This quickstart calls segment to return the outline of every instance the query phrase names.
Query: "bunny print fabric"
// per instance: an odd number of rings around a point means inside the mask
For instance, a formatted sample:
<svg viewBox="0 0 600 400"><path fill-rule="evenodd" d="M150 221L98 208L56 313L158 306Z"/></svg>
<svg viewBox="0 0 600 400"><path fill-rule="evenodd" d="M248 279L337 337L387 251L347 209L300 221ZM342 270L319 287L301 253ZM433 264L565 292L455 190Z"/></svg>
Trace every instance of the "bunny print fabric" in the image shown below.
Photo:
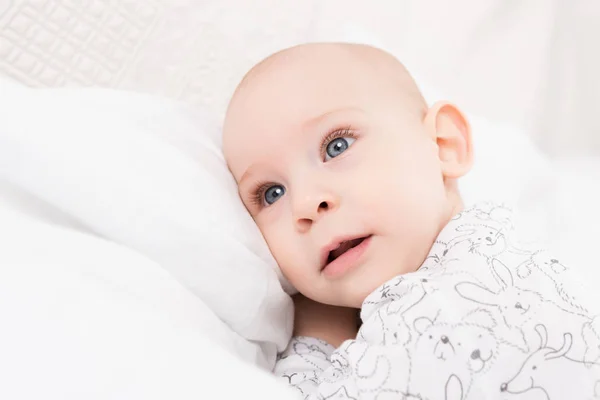
<svg viewBox="0 0 600 400"><path fill-rule="evenodd" d="M304 337L294 338L284 353L280 355L274 372L308 399L516 399L600 399L600 305L591 282L586 282L569 266L550 256L548 252L535 246L516 242L511 210L504 206L485 203L465 210L454 218L442 231L420 269L387 282L366 298L361 311L362 325L355 340L346 341L337 349L317 339Z"/></svg>

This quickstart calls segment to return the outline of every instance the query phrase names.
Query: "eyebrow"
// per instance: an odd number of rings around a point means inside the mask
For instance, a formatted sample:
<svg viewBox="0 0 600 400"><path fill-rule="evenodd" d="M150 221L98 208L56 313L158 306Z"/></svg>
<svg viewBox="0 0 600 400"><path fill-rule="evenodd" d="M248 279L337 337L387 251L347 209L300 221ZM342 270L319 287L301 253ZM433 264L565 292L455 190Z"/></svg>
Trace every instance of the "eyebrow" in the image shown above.
<svg viewBox="0 0 600 400"><path fill-rule="evenodd" d="M312 118L302 124L303 131L320 124L324 120L328 119L333 115L348 112L360 113L364 113L364 111L357 107L352 106L340 108L333 110Z"/></svg>
<svg viewBox="0 0 600 400"><path fill-rule="evenodd" d="M249 179L248 178L252 176L254 172L253 170L255 169L255 165L251 165L244 173L240 179L238 185L238 190L239 194L242 194L240 188L241 190L244 186L245 184L244 182Z"/></svg>

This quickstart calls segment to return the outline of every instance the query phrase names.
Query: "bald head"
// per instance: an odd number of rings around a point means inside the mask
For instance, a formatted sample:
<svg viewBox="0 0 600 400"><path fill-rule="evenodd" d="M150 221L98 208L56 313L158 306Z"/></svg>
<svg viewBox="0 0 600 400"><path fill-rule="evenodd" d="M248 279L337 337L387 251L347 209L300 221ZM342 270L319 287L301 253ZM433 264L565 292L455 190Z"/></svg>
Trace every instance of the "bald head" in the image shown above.
<svg viewBox="0 0 600 400"><path fill-rule="evenodd" d="M339 43L310 43L299 45L282 50L269 56L257 64L247 72L234 92L228 108L228 114L239 96L256 85L264 85L267 81L275 82L279 78L284 78L284 71L295 70L299 75L295 78L302 79L302 71L311 66L319 68L326 65L344 69L351 67L359 72L370 76L380 84L388 86L406 99L408 104L420 113L426 111L426 103L418 87L412 77L402 63L389 53L374 47L361 44Z"/></svg>

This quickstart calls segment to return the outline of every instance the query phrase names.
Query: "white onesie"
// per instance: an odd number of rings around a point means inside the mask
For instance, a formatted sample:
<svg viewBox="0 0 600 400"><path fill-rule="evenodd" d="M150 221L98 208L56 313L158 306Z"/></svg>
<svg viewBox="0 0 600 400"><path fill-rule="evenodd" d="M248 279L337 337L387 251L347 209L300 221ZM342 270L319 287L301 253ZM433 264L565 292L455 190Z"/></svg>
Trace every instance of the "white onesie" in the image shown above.
<svg viewBox="0 0 600 400"><path fill-rule="evenodd" d="M361 312L362 325L355 340L348 340L337 349L320 340L306 337L295 337L279 358L274 371L308 399L552 399L600 399L600 303L596 296L573 270L534 246L515 243L510 209L486 202L468 209L455 217L441 232L424 263L418 271L397 277L385 283L365 299Z"/></svg>

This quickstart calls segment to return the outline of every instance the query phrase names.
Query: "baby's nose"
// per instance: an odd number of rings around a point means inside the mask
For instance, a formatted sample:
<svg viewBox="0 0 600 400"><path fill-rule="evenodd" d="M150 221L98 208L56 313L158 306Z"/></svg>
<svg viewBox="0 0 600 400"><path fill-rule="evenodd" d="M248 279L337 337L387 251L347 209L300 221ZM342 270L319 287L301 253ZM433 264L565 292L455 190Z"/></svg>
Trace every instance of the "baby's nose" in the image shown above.
<svg viewBox="0 0 600 400"><path fill-rule="evenodd" d="M505 392L507 391L507 387L508 387L507 383L502 383L500 388L501 392Z"/></svg>
<svg viewBox="0 0 600 400"><path fill-rule="evenodd" d="M472 352L471 357L473 360L480 359L481 357L480 352L481 351L477 349Z"/></svg>
<svg viewBox="0 0 600 400"><path fill-rule="evenodd" d="M331 195L324 195L319 197L311 196L302 197L301 195L299 200L294 200L293 207L293 212L297 227L300 232L308 232L314 223L329 212L336 208L337 200Z"/></svg>

